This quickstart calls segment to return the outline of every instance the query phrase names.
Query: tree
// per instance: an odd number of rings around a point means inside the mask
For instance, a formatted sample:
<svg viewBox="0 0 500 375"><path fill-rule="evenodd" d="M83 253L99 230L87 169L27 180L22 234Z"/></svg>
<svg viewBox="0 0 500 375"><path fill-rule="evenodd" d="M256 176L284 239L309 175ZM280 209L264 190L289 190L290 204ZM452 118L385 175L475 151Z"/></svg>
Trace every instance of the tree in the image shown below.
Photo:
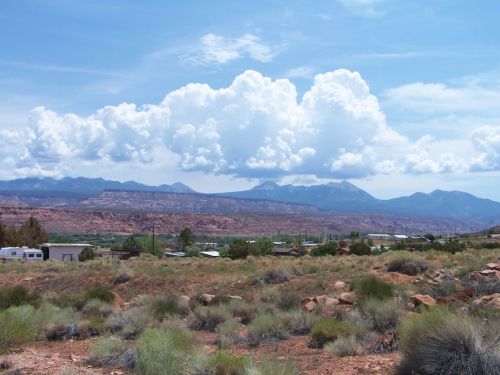
<svg viewBox="0 0 500 375"><path fill-rule="evenodd" d="M145 235L145 236L138 238L137 239L138 246L140 247L141 251L144 251L152 253L153 255L160 256L162 251L162 247L160 241L157 236L153 237L152 235Z"/></svg>
<svg viewBox="0 0 500 375"><path fill-rule="evenodd" d="M250 254L250 243L240 239L238 239L233 242L230 246L229 250L229 254L230 258L234 259L238 259L245 258Z"/></svg>
<svg viewBox="0 0 500 375"><path fill-rule="evenodd" d="M179 249L183 250L188 246L194 244L195 240L194 236L191 229L188 227L184 227L186 228L182 229L179 235L178 244Z"/></svg>
<svg viewBox="0 0 500 375"><path fill-rule="evenodd" d="M48 236L41 224L32 215L21 227L19 231L19 236L22 244L27 246L34 247L41 243L48 242Z"/></svg>
<svg viewBox="0 0 500 375"><path fill-rule="evenodd" d="M93 249L89 247L86 247L80 252L78 256L79 260L83 262L85 261L94 259L96 255Z"/></svg>
<svg viewBox="0 0 500 375"><path fill-rule="evenodd" d="M270 239L262 238L258 238L255 244L257 254L251 254L254 255L271 255L274 247L274 243Z"/></svg>
<svg viewBox="0 0 500 375"><path fill-rule="evenodd" d="M137 240L135 235L131 235L125 239L122 245L122 249L128 251L141 251L142 249L142 244Z"/></svg>
<svg viewBox="0 0 500 375"><path fill-rule="evenodd" d="M185 255L188 257L201 257L201 249L195 245L189 245L185 247Z"/></svg>
<svg viewBox="0 0 500 375"><path fill-rule="evenodd" d="M338 244L335 242L330 242L314 247L311 251L311 255L314 256L318 256L335 255L337 254Z"/></svg>
<svg viewBox="0 0 500 375"><path fill-rule="evenodd" d="M351 244L350 248L351 254L360 255L370 255L371 253L370 247L366 244L363 242L358 242Z"/></svg>

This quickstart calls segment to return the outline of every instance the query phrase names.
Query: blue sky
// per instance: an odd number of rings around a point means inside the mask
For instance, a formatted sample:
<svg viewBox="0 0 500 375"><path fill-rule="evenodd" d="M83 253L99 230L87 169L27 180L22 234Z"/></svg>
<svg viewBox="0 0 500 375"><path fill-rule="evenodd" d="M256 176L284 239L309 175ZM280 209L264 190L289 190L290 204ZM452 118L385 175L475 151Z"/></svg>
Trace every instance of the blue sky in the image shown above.
<svg viewBox="0 0 500 375"><path fill-rule="evenodd" d="M321 1L193 1L175 2L153 1L122 1L5 0L0 3L0 115L0 179L28 176L99 176L121 180L132 179L148 183L170 183L179 180L205 192L246 188L268 178L284 183L317 183L346 178L378 197L388 197L439 188L463 190L500 201L500 50L499 1L485 0L478 5L468 1L325 0Z"/></svg>

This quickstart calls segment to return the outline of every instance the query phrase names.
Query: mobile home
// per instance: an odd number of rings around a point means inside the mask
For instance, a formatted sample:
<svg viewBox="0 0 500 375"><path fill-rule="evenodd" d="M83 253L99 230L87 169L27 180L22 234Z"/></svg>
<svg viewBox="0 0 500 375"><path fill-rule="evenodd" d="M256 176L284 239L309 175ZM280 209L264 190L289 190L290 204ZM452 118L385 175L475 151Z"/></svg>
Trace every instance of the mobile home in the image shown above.
<svg viewBox="0 0 500 375"><path fill-rule="evenodd" d="M77 261L79 253L85 248L92 248L94 245L83 243L45 243L40 245L40 249L43 253L43 260L50 259L65 261Z"/></svg>

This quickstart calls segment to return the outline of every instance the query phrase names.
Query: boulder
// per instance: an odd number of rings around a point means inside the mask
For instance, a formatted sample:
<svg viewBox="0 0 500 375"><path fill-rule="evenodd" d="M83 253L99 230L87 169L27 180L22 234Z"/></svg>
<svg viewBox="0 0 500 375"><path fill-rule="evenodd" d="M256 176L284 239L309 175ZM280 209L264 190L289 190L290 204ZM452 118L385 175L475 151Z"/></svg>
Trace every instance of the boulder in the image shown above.
<svg viewBox="0 0 500 375"><path fill-rule="evenodd" d="M432 297L428 295L420 294L415 294L410 297L411 301L417 306L422 305L428 308L436 304L436 300Z"/></svg>
<svg viewBox="0 0 500 375"><path fill-rule="evenodd" d="M179 299L180 301L188 303L190 301L190 297L186 295L183 295L179 296Z"/></svg>
<svg viewBox="0 0 500 375"><path fill-rule="evenodd" d="M496 273L497 271L493 269L488 269L480 271L480 274L483 276L489 277L490 276L496 276Z"/></svg>
<svg viewBox="0 0 500 375"><path fill-rule="evenodd" d="M205 306L210 305L215 297L215 295L209 294L201 294L198 298L199 302L203 304Z"/></svg>
<svg viewBox="0 0 500 375"><path fill-rule="evenodd" d="M473 301L473 304L477 306L483 306L492 308L498 310L500 310L500 293L496 293L491 295L483 296Z"/></svg>
<svg viewBox="0 0 500 375"><path fill-rule="evenodd" d="M314 299L310 297L306 297L301 300L301 305L304 305L310 302L315 302L312 300Z"/></svg>
<svg viewBox="0 0 500 375"><path fill-rule="evenodd" d="M355 297L353 293L349 293L345 292L340 295L339 301L340 303L349 304L353 304L355 300Z"/></svg>
<svg viewBox="0 0 500 375"><path fill-rule="evenodd" d="M321 296L316 296L312 298L312 301L316 303L324 303L327 297L328 299L328 296L324 295L319 295Z"/></svg>
<svg viewBox="0 0 500 375"><path fill-rule="evenodd" d="M242 300L244 299L240 296L236 295L228 295L227 297L232 300Z"/></svg>
<svg viewBox="0 0 500 375"><path fill-rule="evenodd" d="M486 269L498 271L500 271L500 263L490 263L486 264Z"/></svg>
<svg viewBox="0 0 500 375"><path fill-rule="evenodd" d="M316 303L312 301L310 301L302 305L303 309L308 312L312 312L315 308L316 307Z"/></svg>
<svg viewBox="0 0 500 375"><path fill-rule="evenodd" d="M339 300L335 298L329 297L327 297L324 302L324 305L327 307L335 306L335 305L339 304Z"/></svg>
<svg viewBox="0 0 500 375"><path fill-rule="evenodd" d="M342 281L336 281L334 285L334 288L338 290L341 290L346 288L346 283Z"/></svg>

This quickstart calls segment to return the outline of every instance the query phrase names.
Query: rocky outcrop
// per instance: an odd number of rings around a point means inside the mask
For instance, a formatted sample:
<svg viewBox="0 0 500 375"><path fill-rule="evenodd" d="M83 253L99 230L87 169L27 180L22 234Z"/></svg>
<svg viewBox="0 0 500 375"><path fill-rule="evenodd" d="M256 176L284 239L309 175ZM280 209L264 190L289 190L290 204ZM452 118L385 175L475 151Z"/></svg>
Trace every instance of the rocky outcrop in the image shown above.
<svg viewBox="0 0 500 375"><path fill-rule="evenodd" d="M410 297L411 300L415 306L423 306L428 308L435 305L436 304L436 300L432 297L428 295L420 294L415 294Z"/></svg>
<svg viewBox="0 0 500 375"><path fill-rule="evenodd" d="M500 310L500 293L496 293L491 295L483 296L473 301L473 305L478 306L492 308L498 310Z"/></svg>

